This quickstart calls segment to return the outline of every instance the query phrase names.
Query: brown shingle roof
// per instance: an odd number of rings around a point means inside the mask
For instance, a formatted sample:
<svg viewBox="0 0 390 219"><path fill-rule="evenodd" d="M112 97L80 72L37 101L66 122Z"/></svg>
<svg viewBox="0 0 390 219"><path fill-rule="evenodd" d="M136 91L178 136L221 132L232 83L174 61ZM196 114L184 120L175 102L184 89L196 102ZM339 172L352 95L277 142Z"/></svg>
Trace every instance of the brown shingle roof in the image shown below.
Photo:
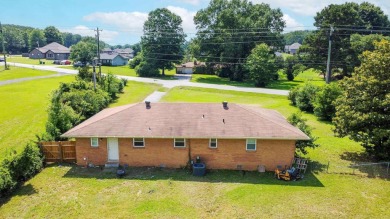
<svg viewBox="0 0 390 219"><path fill-rule="evenodd" d="M208 103L152 103L150 109L146 108L144 103L139 103L106 109L65 133L62 137L135 137L158 138L172 138L176 137L189 138L247 138L270 139L284 139L305 140L310 139L306 135L297 128L288 123L283 116L276 111L250 106L234 104L228 104L228 109L224 109L222 104Z"/></svg>
<svg viewBox="0 0 390 219"><path fill-rule="evenodd" d="M50 50L55 53L70 53L70 49L56 42L52 42L52 43L46 45L46 46L39 48L39 50L43 53L45 53Z"/></svg>

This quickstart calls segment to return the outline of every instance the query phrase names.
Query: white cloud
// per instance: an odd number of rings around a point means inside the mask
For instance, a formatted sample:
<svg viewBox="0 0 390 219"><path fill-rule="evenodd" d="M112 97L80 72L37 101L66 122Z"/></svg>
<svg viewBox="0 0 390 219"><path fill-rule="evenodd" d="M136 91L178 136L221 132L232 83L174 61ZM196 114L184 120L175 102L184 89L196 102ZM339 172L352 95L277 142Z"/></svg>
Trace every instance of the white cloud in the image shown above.
<svg viewBox="0 0 390 219"><path fill-rule="evenodd" d="M286 22L286 26L285 31L288 32L298 30L304 30L304 28L303 24L302 24L298 22L290 16L288 14L284 14L283 16L283 20Z"/></svg>
<svg viewBox="0 0 390 219"><path fill-rule="evenodd" d="M142 33L143 25L145 21L146 21L148 17L148 13L136 12L106 12L108 13L102 12L97 12L84 16L83 20L88 21L96 21L100 22L104 24L113 25L117 27L121 30L123 31L136 32Z"/></svg>
<svg viewBox="0 0 390 219"><path fill-rule="evenodd" d="M167 9L171 11L173 13L181 17L182 19L182 25L185 33L195 33L196 31L196 29L193 19L196 14L196 12L191 12L184 8L172 6L168 6Z"/></svg>
<svg viewBox="0 0 390 219"><path fill-rule="evenodd" d="M96 33L94 30L88 27L81 25L79 25L69 29L62 29L59 31L63 32L67 32L75 34L79 34L82 36L89 36L94 37ZM113 41L115 37L116 37L120 34L119 33L115 31L103 30L104 31L100 32L100 38L102 41L109 42Z"/></svg>
<svg viewBox="0 0 390 219"><path fill-rule="evenodd" d="M322 9L331 4L342 4L346 2L345 0L323 0L319 1L315 0L287 0L289 1L283 0L251 0L252 2L257 3L265 3L270 4L273 8L275 7L286 8L300 15L315 16L317 12L321 11ZM366 1L374 4L380 7L388 15L390 11L390 1L386 0L355 0L354 2L360 3Z"/></svg>

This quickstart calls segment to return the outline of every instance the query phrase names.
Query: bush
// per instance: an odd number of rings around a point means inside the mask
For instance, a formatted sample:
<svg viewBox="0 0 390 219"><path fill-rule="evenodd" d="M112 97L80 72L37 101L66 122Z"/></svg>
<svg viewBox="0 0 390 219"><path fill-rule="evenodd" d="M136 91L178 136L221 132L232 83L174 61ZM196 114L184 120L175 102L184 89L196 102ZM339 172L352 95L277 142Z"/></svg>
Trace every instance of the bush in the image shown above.
<svg viewBox="0 0 390 219"><path fill-rule="evenodd" d="M321 119L329 121L331 121L333 117L334 117L336 112L335 101L342 93L341 89L337 83L330 83L332 84L328 84L321 89L316 95L316 97L314 103L314 114Z"/></svg>
<svg viewBox="0 0 390 219"><path fill-rule="evenodd" d="M0 167L0 193L5 194L9 193L15 188L17 184L27 180L34 176L38 172L42 169L43 165L43 157L37 144L28 144L21 153L17 154L15 151L3 160Z"/></svg>
<svg viewBox="0 0 390 219"><path fill-rule="evenodd" d="M295 64L292 68L292 73L294 77L295 77L307 69L308 68L304 65L299 63L297 64Z"/></svg>
<svg viewBox="0 0 390 219"><path fill-rule="evenodd" d="M292 105L295 106L296 106L296 97L300 89L300 87L294 87L289 91L288 98L291 102Z"/></svg>
<svg viewBox="0 0 390 219"><path fill-rule="evenodd" d="M124 86L125 86L122 80L113 75L109 73L110 74L104 75L103 74L99 80L99 84L101 88L102 89L107 92L112 99L115 99L117 94L123 92Z"/></svg>
<svg viewBox="0 0 390 219"><path fill-rule="evenodd" d="M296 141L296 148L298 151L299 152L303 154L307 154L307 148L314 148L319 146L319 145L314 143L317 139L317 137L313 136L311 132L312 129L306 124L306 120L301 117L303 116L299 113L294 113L289 117L288 118L288 122L298 128L310 138L310 140L300 140Z"/></svg>
<svg viewBox="0 0 390 219"><path fill-rule="evenodd" d="M309 83L305 83L304 86L303 86L299 88L297 94L296 92L295 99L296 105L300 110L308 112L313 112L314 106L314 102L316 95L320 88L319 87Z"/></svg>
<svg viewBox="0 0 390 219"><path fill-rule="evenodd" d="M138 53L133 59L129 61L129 65L130 69L135 69L144 59L142 52L140 53Z"/></svg>
<svg viewBox="0 0 390 219"><path fill-rule="evenodd" d="M155 66L153 62L147 62L143 61L135 68L137 75L141 76L142 77L153 77L158 76L160 75L159 71Z"/></svg>

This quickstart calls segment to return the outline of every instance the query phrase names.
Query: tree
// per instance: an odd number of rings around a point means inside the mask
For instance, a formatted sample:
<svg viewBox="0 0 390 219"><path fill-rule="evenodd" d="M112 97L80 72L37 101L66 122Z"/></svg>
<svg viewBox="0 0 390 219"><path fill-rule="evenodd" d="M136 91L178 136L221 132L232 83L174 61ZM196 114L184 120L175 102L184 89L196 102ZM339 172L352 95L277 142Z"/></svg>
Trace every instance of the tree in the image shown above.
<svg viewBox="0 0 390 219"><path fill-rule="evenodd" d="M273 79L275 74L277 74L277 68L274 55L266 44L260 44L253 49L246 62L246 67L249 73L249 76L251 80L255 81L255 86L264 87Z"/></svg>
<svg viewBox="0 0 390 219"><path fill-rule="evenodd" d="M70 46L77 44L80 40L81 42L81 35L77 34L68 33L64 33L62 34L64 41L64 46L68 47L72 47Z"/></svg>
<svg viewBox="0 0 390 219"><path fill-rule="evenodd" d="M386 160L390 159L390 66L390 41L383 40L374 44L375 46L375 51L368 51L364 52L361 58L361 66L357 68L351 78L347 78L342 81L340 85L343 90L343 94L336 101L336 115L333 119L336 135L340 137L348 136L355 141L360 142L369 154L373 155L377 158Z"/></svg>
<svg viewBox="0 0 390 219"><path fill-rule="evenodd" d="M38 29L34 29L30 34L29 39L30 50L34 49L34 48L38 47L38 43L40 48L46 45L46 39L43 32L42 31Z"/></svg>
<svg viewBox="0 0 390 219"><path fill-rule="evenodd" d="M306 62L311 62L311 66L324 72L326 67L328 46L329 30L330 25L334 26L335 30L332 36L331 64L333 69L342 69L341 76L350 76L355 66L353 60L354 52L350 43L350 35L354 33L358 33L366 35L371 33L366 30L372 30L375 32L378 27L383 28L390 27L390 22L388 18L380 8L370 3L364 2L360 4L349 2L339 5L331 4L316 14L314 24L319 30L313 32L306 37L300 51L303 52L308 53Z"/></svg>
<svg viewBox="0 0 390 219"><path fill-rule="evenodd" d="M49 26L44 29L44 34L46 38L47 44L49 44L53 42L56 42L60 44L64 44L62 35L58 29L53 26Z"/></svg>
<svg viewBox="0 0 390 219"><path fill-rule="evenodd" d="M130 48L133 49L134 55L135 57L140 51L141 53L141 44L140 43L136 43L136 44L131 45Z"/></svg>
<svg viewBox="0 0 390 219"><path fill-rule="evenodd" d="M314 108L314 114L321 119L329 121L331 121L335 114L336 110L335 101L342 93L342 91L338 84L338 83L333 82L333 83L328 84L323 87L319 90L315 96L314 103L313 102Z"/></svg>
<svg viewBox="0 0 390 219"><path fill-rule="evenodd" d="M297 64L298 62L298 58L295 56L288 56L287 58L286 56L285 63L285 71L287 78L289 81L293 81L295 75L293 73L294 69L293 71L293 66Z"/></svg>
<svg viewBox="0 0 390 219"><path fill-rule="evenodd" d="M284 40L286 45L290 45L297 42L301 44L303 43L303 41L306 37L311 31L307 30L299 30L297 31L293 31L283 34Z"/></svg>
<svg viewBox="0 0 390 219"><path fill-rule="evenodd" d="M147 62L154 61L154 67L158 69L162 69L162 75L165 75L165 69L172 69L175 63L179 64L183 56L183 52L181 47L185 40L185 35L182 26L182 19L167 9L163 8L161 9L157 9L149 13L148 20L144 24L144 34L141 38L142 49L145 61Z"/></svg>
<svg viewBox="0 0 390 219"><path fill-rule="evenodd" d="M72 59L75 61L79 61L83 63L92 63L93 60L96 55L97 48L96 44L95 44L88 42L81 41L75 45L71 47L71 50L70 59Z"/></svg>
<svg viewBox="0 0 390 219"><path fill-rule="evenodd" d="M201 53L200 60L225 69L221 71L221 76L229 77L232 80L243 81L247 76L247 69L242 66L254 47L259 44L264 43L275 48L280 48L284 47L283 38L281 34L285 25L282 13L280 9L271 9L268 4L254 4L246 0L211 0L208 7L197 12L194 20L197 30L197 39L196 41L199 45Z"/></svg>
<svg viewBox="0 0 390 219"><path fill-rule="evenodd" d="M297 140L295 144L297 151L303 154L307 154L307 148L314 148L319 146L318 144L314 143L317 139L317 137L313 136L311 132L312 130L306 123L307 120L303 118L302 117L301 113L293 113L292 115L287 118L288 122L298 128L310 138L310 140Z"/></svg>
<svg viewBox="0 0 390 219"><path fill-rule="evenodd" d="M351 58L350 63L354 65L355 66L359 66L360 64L359 56L365 51L372 51L376 48L375 47L374 43L382 40L383 39L390 41L390 37L377 34L363 35L358 34L355 34L351 35L350 40L351 47L354 52L355 53L351 54Z"/></svg>

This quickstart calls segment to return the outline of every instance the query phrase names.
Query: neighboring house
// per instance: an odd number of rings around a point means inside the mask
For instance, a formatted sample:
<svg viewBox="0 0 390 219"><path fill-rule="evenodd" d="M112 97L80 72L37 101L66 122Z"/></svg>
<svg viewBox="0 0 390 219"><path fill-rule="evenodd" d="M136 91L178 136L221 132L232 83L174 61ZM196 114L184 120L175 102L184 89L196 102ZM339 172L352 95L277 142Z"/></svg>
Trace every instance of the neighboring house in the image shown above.
<svg viewBox="0 0 390 219"><path fill-rule="evenodd" d="M127 65L129 60L128 58L116 53L110 54L105 53L101 53L100 56L101 64L107 66L120 66Z"/></svg>
<svg viewBox="0 0 390 219"><path fill-rule="evenodd" d="M134 56L134 52L131 48L127 48L125 49L114 49L114 51L113 52L121 55L128 58L129 59L133 58Z"/></svg>
<svg viewBox="0 0 390 219"><path fill-rule="evenodd" d="M205 67L205 63L199 62L198 64L195 60L194 62L188 62L184 64L178 65L176 67L176 73L179 74L190 74L194 73L196 67Z"/></svg>
<svg viewBox="0 0 390 219"><path fill-rule="evenodd" d="M285 48L285 52L289 53L293 55L295 55L298 51L299 47L300 49L301 44L299 43L294 43L290 45L286 45Z"/></svg>
<svg viewBox="0 0 390 219"><path fill-rule="evenodd" d="M206 165L208 169L231 169L256 170L260 165L264 165L266 170L273 171L277 165L291 165L295 151L295 141L300 140L306 140L310 138L297 128L288 123L284 117L276 111L253 106L223 103L224 104L208 103L154 103L146 102L105 109L62 135L62 137L76 138L76 161L78 165L95 164L93 165L117 164L133 166L156 166L174 168L184 167L198 156Z"/></svg>
<svg viewBox="0 0 390 219"><path fill-rule="evenodd" d="M34 59L39 59L58 60L65 60L69 58L70 54L70 49L56 42L54 42L42 47L33 49L29 54L29 58Z"/></svg>
<svg viewBox="0 0 390 219"><path fill-rule="evenodd" d="M112 54L114 51L109 48L104 48L101 53Z"/></svg>

